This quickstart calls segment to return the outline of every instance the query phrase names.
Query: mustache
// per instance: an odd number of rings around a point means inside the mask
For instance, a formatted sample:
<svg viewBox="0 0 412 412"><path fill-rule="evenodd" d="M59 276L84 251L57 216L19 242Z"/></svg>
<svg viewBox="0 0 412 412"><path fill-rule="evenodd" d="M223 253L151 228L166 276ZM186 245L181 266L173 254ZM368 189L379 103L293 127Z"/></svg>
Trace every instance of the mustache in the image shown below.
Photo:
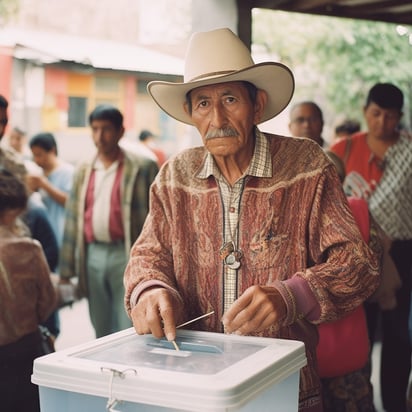
<svg viewBox="0 0 412 412"><path fill-rule="evenodd" d="M205 138L208 139L214 138L231 137L235 137L239 135L239 134L236 129L235 129L231 127L225 127L211 130L206 134Z"/></svg>

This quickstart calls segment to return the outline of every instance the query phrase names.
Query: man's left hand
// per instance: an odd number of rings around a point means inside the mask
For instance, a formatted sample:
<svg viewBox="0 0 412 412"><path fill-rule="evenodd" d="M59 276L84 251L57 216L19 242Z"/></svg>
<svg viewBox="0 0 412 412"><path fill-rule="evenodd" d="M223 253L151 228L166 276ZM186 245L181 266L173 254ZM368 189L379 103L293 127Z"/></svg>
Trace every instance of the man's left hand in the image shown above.
<svg viewBox="0 0 412 412"><path fill-rule="evenodd" d="M271 326L277 325L280 327L281 322L286 316L286 305L279 291L275 288L267 286L259 286L255 285L248 288L232 305L222 318L222 320L226 333L232 333L240 335L246 335L255 332L259 332Z"/></svg>

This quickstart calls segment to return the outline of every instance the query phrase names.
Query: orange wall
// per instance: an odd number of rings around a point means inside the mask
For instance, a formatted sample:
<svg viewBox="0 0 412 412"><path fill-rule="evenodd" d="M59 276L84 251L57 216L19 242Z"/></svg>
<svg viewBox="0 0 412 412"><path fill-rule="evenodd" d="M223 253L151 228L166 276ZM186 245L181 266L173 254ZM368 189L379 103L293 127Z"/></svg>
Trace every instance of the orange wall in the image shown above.
<svg viewBox="0 0 412 412"><path fill-rule="evenodd" d="M83 74L74 72L70 72L63 69L51 68L46 67L45 72L45 95L46 97L42 112L43 116L43 126L50 130L65 129L64 125L58 124L63 117L59 114L68 112L69 101L68 96L82 96L88 98L89 106L88 111L93 109L98 96L94 84L94 74ZM126 130L131 129L135 127L135 110L137 95L136 77L131 75L122 76L122 92L116 96L124 116L124 123Z"/></svg>
<svg viewBox="0 0 412 412"><path fill-rule="evenodd" d="M68 111L68 100L67 91L68 87L67 72L57 69L49 68L45 68L45 90L46 94L50 94L54 96L55 100L54 102L56 106L59 110Z"/></svg>
<svg viewBox="0 0 412 412"><path fill-rule="evenodd" d="M9 102L11 97L11 86L12 64L12 49L5 47L0 47L0 92Z"/></svg>
<svg viewBox="0 0 412 412"><path fill-rule="evenodd" d="M7 112L9 120L9 125L12 124L13 118L13 112L10 108L11 96L11 73L12 69L13 61L11 53L12 53L11 49L7 47L0 47L0 94L8 100L9 104L9 108ZM7 125L5 132L7 133Z"/></svg>
<svg viewBox="0 0 412 412"><path fill-rule="evenodd" d="M88 75L70 72L68 74L68 87L67 92L72 96L92 96L93 88L93 79L92 75Z"/></svg>
<svg viewBox="0 0 412 412"><path fill-rule="evenodd" d="M12 64L12 57L11 53L12 53L11 49L4 47L0 47L0 94L4 96L8 100L9 104L11 100L11 86ZM12 116L11 111L9 106L8 114L9 120L9 124L12 124Z"/></svg>

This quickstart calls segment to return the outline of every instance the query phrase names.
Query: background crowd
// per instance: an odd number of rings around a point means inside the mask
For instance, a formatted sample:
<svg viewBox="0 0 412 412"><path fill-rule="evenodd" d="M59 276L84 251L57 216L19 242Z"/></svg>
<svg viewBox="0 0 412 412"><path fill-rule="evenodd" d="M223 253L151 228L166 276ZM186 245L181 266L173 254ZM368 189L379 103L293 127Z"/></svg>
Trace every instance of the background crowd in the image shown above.
<svg viewBox="0 0 412 412"><path fill-rule="evenodd" d="M56 340L59 336L60 326L56 292L60 285L72 285L76 290L76 298L84 297L88 300L89 314L97 338L133 326L147 332L124 307L125 289L123 279L132 248L145 226L139 247L145 249L144 241L152 242L156 233L163 244L162 230L149 214L150 207L160 207L161 189L168 184L170 168L177 167L175 158L169 161L156 144L156 135L144 129L137 138L142 150L132 151L120 146L124 133L123 116L118 108L108 105L99 105L90 112L88 122L96 150L91 159L79 165L73 165L60 158L54 135L44 130L29 138L17 125L8 126L8 101L0 94L0 139L7 135L7 143L0 146L0 358L0 381L4 388L22 388L22 393L12 389L0 390L9 411L39 411L38 394L29 379L33 360L42 353L39 325L46 326ZM412 135L402 127L403 93L395 84L383 82L371 86L362 113L367 127L363 131L359 122L350 119L336 126L334 140L328 143L322 136L324 122L321 108L313 101L296 102L290 109L290 140L307 148L315 163L324 161L321 151L328 157L340 175L342 187L332 189L344 193L365 242L380 256L380 287L359 305L362 320L357 325L357 341L353 342L355 352L361 336L366 337L367 355L349 369L321 375L325 411L373 411L373 390L370 380L373 344L380 339L382 343L380 381L383 404L386 412L407 412L407 391L411 368L410 312L412 257ZM235 275L242 258L237 252L231 225L236 219L228 214L225 218L227 245L235 246L227 253L235 259L225 267L227 278ZM246 163L235 179L220 177L225 207L231 210L234 206L231 189L250 171ZM223 164L215 170L211 158L203 170L206 179L211 169L216 176L225 173ZM204 143L217 160L220 156L205 138ZM152 203L149 194L152 187L159 203ZM27 298L27 287L22 287L23 282L30 285L31 299ZM232 296L225 309L229 309L237 296ZM188 157L188 169L196 161ZM335 316L336 324L344 313ZM194 123L201 132L202 124ZM307 144L312 139L317 145Z"/></svg>

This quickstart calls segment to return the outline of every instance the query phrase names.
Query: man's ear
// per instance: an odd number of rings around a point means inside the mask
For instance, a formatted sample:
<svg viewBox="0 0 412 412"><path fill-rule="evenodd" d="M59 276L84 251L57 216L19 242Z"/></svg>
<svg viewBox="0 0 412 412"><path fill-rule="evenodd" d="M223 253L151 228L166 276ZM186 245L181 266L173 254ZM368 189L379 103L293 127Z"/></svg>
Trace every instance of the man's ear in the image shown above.
<svg viewBox="0 0 412 412"><path fill-rule="evenodd" d="M257 91L255 104L254 111L254 124L258 124L259 123L261 119L268 100L268 96L266 92L266 91L259 89Z"/></svg>
<svg viewBox="0 0 412 412"><path fill-rule="evenodd" d="M123 137L125 133L125 128L123 125L119 130L119 137L120 135L119 140Z"/></svg>
<svg viewBox="0 0 412 412"><path fill-rule="evenodd" d="M188 103L186 101L183 105L184 110L188 116L192 116L190 115L192 114Z"/></svg>

